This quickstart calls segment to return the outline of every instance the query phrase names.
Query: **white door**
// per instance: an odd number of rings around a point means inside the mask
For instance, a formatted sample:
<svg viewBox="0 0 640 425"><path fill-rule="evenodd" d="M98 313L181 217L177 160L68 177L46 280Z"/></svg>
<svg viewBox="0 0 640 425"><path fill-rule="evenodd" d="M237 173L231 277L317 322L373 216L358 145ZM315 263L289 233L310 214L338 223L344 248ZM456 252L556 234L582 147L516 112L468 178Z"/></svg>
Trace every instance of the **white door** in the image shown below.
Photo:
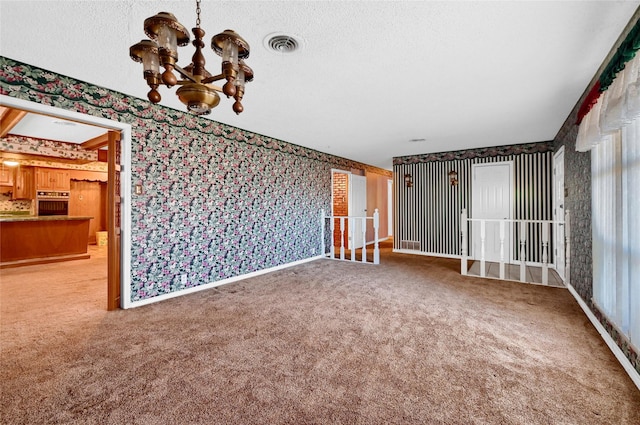
<svg viewBox="0 0 640 425"><path fill-rule="evenodd" d="M505 162L486 164L474 164L472 168L472 211L471 218L477 219L482 218L489 219L512 219L513 203L513 162ZM500 262L500 231L498 222L485 222L485 261ZM479 222L473 222L472 231L472 255L478 261L481 257L481 226ZM509 262L511 258L511 227L509 223L505 225L504 246L504 261Z"/></svg>
<svg viewBox="0 0 640 425"><path fill-rule="evenodd" d="M561 147L554 156L553 163L553 221L564 221L564 216L565 212L564 205L564 147ZM557 273L563 280L565 277L565 229L564 224L553 224L554 261Z"/></svg>
<svg viewBox="0 0 640 425"><path fill-rule="evenodd" d="M350 174L349 189L349 216L366 217L367 213L366 209L367 205L366 188L366 177ZM362 219L357 219L352 221L353 225L353 229L349 229L350 234L352 234L352 239L349 240L349 245L348 249L357 249L363 247Z"/></svg>

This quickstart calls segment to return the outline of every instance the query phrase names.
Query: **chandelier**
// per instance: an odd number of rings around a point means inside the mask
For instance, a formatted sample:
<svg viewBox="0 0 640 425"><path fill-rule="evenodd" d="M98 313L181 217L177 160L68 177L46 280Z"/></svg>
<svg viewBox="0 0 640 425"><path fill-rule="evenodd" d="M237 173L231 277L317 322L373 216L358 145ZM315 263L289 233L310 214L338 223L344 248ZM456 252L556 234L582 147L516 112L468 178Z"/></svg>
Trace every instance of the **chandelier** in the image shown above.
<svg viewBox="0 0 640 425"><path fill-rule="evenodd" d="M176 94L189 111L197 115L207 115L220 101L219 92L235 99L232 110L239 115L244 109L241 102L245 91L245 83L253 80L253 70L245 64L244 59L249 57L250 49L248 43L232 30L226 30L212 38L211 47L215 53L222 57L221 74L213 75L205 69L205 59L201 49L205 46L203 39L206 32L200 28L200 0L196 0L196 27L191 30L195 37L193 44L196 48L191 64L183 68L178 65L178 46L186 46L190 40L189 33L172 13L162 12L144 20L144 31L151 40L144 40L130 47L130 58L143 64L143 76L151 90L147 96L152 103L156 104L162 100L157 88L163 83L170 88L179 84ZM221 87L211 84L224 79L226 83ZM176 78L174 71L177 71L181 79ZM165 69L160 75L160 64Z"/></svg>

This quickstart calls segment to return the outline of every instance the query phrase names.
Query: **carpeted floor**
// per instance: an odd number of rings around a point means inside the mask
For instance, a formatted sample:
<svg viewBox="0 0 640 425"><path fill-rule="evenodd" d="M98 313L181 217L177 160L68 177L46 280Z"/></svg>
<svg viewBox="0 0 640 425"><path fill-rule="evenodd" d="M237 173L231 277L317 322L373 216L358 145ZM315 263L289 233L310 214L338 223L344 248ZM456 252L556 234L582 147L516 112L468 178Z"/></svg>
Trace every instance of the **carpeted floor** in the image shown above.
<svg viewBox="0 0 640 425"><path fill-rule="evenodd" d="M2 344L0 409L2 424L640 424L640 393L565 289L459 276L459 261L390 253L386 248L379 266L320 260L232 284L126 311L105 312L104 277L95 272L83 273L83 262L0 271ZM51 282L62 278L62 290Z"/></svg>

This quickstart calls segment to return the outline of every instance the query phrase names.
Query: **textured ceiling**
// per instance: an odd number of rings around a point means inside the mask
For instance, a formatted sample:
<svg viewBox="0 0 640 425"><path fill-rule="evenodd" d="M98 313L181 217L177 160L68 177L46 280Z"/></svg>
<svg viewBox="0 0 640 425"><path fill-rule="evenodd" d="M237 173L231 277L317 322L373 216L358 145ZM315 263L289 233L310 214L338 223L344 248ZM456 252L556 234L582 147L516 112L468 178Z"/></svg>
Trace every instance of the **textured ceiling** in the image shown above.
<svg viewBox="0 0 640 425"><path fill-rule="evenodd" d="M205 31L207 67L212 73L219 73L219 59L209 48L211 36L227 28L234 29L251 44L251 55L247 62L255 71L255 80L246 87L245 112L237 117L231 110L232 101L224 98L209 118L269 136L388 169L393 156L549 140L553 138L640 3L636 1L572 2L498 2L320 1L202 1L202 27ZM142 77L142 66L129 60L129 47L145 37L142 26L144 19L160 11L172 12L188 29L195 25L195 1L10 1L0 0L0 55L145 99L148 89ZM266 50L263 39L274 32L293 34L303 41L303 49L287 56ZM163 105L183 109L172 90L162 87ZM187 65L193 53L192 46L180 48L180 65ZM410 139L426 139L419 143L410 143Z"/></svg>

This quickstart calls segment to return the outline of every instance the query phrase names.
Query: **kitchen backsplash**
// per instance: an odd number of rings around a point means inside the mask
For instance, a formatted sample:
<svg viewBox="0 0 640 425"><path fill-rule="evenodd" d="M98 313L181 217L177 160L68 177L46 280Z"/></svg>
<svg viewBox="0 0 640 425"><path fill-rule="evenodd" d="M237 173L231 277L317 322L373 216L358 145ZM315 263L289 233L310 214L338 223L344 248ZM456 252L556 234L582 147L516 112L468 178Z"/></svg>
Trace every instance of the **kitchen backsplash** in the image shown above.
<svg viewBox="0 0 640 425"><path fill-rule="evenodd" d="M33 209L35 205L32 200L22 200L12 201L9 196L6 192L4 193L0 193L0 211L30 211L33 215L35 212Z"/></svg>

